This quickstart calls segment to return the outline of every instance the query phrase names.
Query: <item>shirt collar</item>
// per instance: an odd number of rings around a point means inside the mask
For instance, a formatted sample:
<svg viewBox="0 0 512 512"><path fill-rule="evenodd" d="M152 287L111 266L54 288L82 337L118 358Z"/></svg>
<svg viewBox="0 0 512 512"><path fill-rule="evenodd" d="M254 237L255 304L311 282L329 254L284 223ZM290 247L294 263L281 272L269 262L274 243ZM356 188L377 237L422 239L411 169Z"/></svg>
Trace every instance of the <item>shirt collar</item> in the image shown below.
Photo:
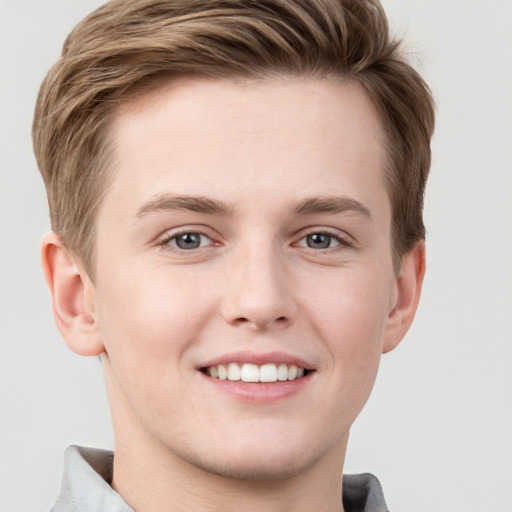
<svg viewBox="0 0 512 512"><path fill-rule="evenodd" d="M88 512L106 510L110 512L134 512L112 488L110 484L112 479L113 453L108 451L90 448L85 448L71 445L66 451L64 459L64 471L60 495L51 512Z"/></svg>
<svg viewBox="0 0 512 512"><path fill-rule="evenodd" d="M88 512L106 510L110 512L134 512L111 487L113 463L113 452L97 449L72 446L66 450L64 464L64 472L60 495L51 512ZM343 502L346 512L388 512L380 483L375 476L367 473L355 475L344 475L343 480Z"/></svg>

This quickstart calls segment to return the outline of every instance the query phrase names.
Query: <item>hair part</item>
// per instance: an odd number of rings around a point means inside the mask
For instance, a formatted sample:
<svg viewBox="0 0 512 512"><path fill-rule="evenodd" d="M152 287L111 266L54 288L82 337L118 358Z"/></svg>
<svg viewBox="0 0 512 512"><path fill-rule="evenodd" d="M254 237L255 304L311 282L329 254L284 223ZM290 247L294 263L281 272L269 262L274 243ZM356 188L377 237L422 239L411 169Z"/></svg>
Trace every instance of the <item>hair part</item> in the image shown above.
<svg viewBox="0 0 512 512"><path fill-rule="evenodd" d="M392 245L395 270L399 270L402 257L426 236L422 216L425 186L430 164L430 142L434 126L434 103L428 87L416 71L404 61L399 42L390 38L386 16L378 0L113 0L96 10L79 23L66 39L60 58L48 73L39 92L33 126L34 152L47 189L52 228L70 251L80 258L89 274L93 276L95 222L102 198L111 182L113 171L109 148L109 128L120 104L165 80L196 77L217 79L264 78L279 75L340 78L358 81L372 100L381 118L387 145L386 175L392 208Z"/></svg>

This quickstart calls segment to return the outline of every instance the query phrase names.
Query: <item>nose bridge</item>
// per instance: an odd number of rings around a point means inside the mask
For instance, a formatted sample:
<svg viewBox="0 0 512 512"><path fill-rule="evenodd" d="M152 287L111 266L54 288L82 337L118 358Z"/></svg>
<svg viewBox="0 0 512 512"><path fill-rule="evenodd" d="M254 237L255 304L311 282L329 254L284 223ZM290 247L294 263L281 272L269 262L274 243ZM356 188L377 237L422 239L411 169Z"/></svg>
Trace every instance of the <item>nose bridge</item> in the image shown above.
<svg viewBox="0 0 512 512"><path fill-rule="evenodd" d="M231 324L244 324L260 330L271 325L285 325L292 321L296 313L296 307L291 292L291 284L287 278L285 258L273 240L264 240L256 237L249 243L241 247L235 252L227 279L227 290L224 306L224 318Z"/></svg>

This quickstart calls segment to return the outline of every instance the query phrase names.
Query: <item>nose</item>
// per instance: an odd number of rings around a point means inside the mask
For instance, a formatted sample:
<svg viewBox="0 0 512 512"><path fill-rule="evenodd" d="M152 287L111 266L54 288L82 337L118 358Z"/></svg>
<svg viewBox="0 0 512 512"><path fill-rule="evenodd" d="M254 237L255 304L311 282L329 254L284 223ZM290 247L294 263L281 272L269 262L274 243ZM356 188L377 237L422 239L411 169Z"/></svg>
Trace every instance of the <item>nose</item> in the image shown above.
<svg viewBox="0 0 512 512"><path fill-rule="evenodd" d="M254 330L260 330L282 328L292 324L297 314L297 305L293 293L293 283L287 271L283 256L279 255L277 251L272 248L253 247L241 252L230 263L226 279L226 291L222 307L222 313L226 322L235 326L242 326Z"/></svg>

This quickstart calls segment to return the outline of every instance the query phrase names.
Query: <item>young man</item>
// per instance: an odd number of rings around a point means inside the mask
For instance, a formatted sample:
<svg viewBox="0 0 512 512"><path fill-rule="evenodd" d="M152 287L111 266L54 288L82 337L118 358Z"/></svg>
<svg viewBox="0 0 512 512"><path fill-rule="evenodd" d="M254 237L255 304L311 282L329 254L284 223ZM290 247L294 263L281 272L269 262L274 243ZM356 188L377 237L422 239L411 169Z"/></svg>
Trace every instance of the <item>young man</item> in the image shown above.
<svg viewBox="0 0 512 512"><path fill-rule="evenodd" d="M418 304L425 267L422 204L429 164L434 105L426 85L401 57L398 43L390 40L384 13L376 1L319 0L217 1L114 0L96 11L75 27L41 89L34 120L34 147L48 193L53 232L43 240L42 259L58 326L70 348L80 354L101 356L115 433L115 454L76 447L68 450L62 492L53 510L163 511L168 510L387 511L378 481L370 475L341 476L350 427L369 395L382 353L392 350L408 331Z"/></svg>

